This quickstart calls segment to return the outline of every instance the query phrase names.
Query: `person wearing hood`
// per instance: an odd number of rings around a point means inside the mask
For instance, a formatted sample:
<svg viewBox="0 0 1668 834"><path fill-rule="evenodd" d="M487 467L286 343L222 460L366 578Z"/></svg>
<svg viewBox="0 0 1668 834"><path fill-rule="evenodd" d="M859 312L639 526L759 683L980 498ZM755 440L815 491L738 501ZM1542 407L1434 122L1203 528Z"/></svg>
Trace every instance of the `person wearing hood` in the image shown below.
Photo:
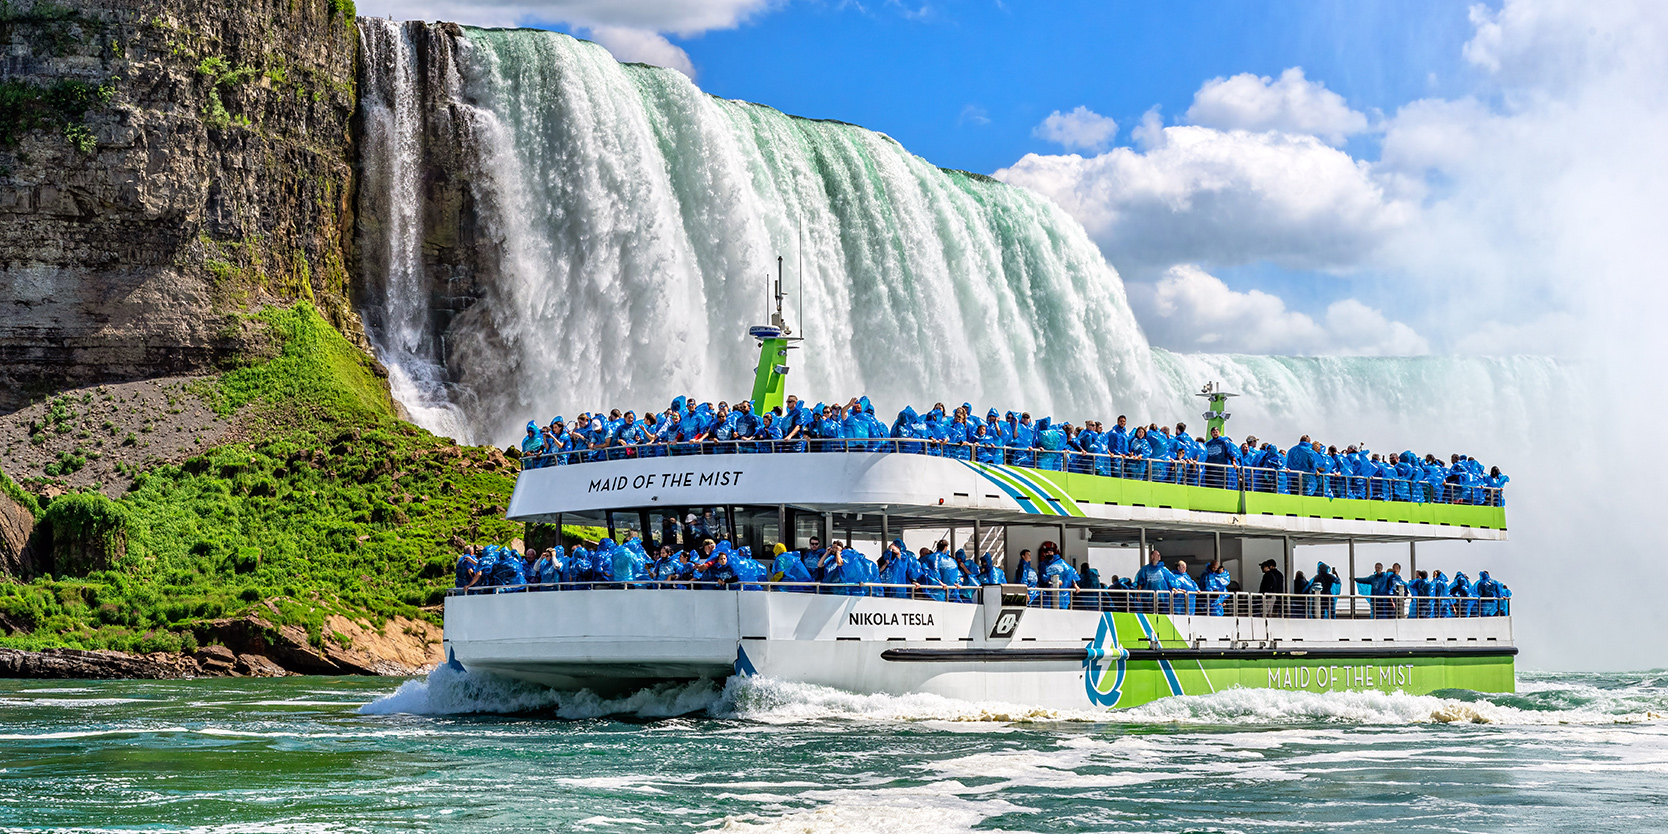
<svg viewBox="0 0 1668 834"><path fill-rule="evenodd" d="M1501 596L1499 583L1492 578L1487 570L1479 571L1477 583L1475 584L1476 596L1479 602L1479 616L1486 617L1497 616L1498 610L1497 599Z"/></svg>
<svg viewBox="0 0 1668 834"><path fill-rule="evenodd" d="M954 559L960 572L960 588L959 597L962 602L974 602L978 601L979 571L977 566L966 553L964 549L957 549L954 554Z"/></svg>
<svg viewBox="0 0 1668 834"><path fill-rule="evenodd" d="M1169 480L1170 468L1168 462L1173 456L1173 441L1169 434L1167 425L1161 430L1155 425L1148 425L1144 435L1149 448L1147 455L1150 481L1162 482Z"/></svg>
<svg viewBox="0 0 1668 834"><path fill-rule="evenodd" d="M1491 506L1505 506L1505 500L1503 491L1510 477L1503 474L1497 465L1490 469L1489 475L1483 480L1483 487L1486 494L1485 504Z"/></svg>
<svg viewBox="0 0 1668 834"><path fill-rule="evenodd" d="M492 569L492 577L494 586L498 587L500 593L511 591L524 591L526 583L526 565L519 553L509 548L504 548L499 552L497 560Z"/></svg>
<svg viewBox="0 0 1668 834"><path fill-rule="evenodd" d="M1441 570L1437 570L1431 576L1429 588L1431 603L1432 616L1436 618L1450 618L1454 616L1454 609L1451 597L1451 584L1449 579Z"/></svg>
<svg viewBox="0 0 1668 834"><path fill-rule="evenodd" d="M1476 593L1475 587L1463 571L1456 571L1450 591L1454 601L1456 616L1465 618L1477 616Z"/></svg>
<svg viewBox="0 0 1668 834"><path fill-rule="evenodd" d="M1147 564L1139 569L1135 578L1135 589L1146 593L1139 597L1137 610L1148 613L1168 613L1166 604L1168 593L1172 588L1172 574L1162 562L1162 557L1158 550L1152 549L1148 555Z"/></svg>
<svg viewBox="0 0 1668 834"><path fill-rule="evenodd" d="M1052 425L1052 417L1043 417L1036 425L1036 444L1041 451L1037 458L1038 468L1055 471L1063 471L1064 451L1066 444L1064 431Z"/></svg>
<svg viewBox="0 0 1668 834"><path fill-rule="evenodd" d="M526 433L520 444L522 469L539 468L543 466L548 462L541 457L544 453L545 441L535 421L529 421L526 425Z"/></svg>
<svg viewBox="0 0 1668 834"><path fill-rule="evenodd" d="M1318 562L1316 573L1310 584L1310 591L1316 598L1316 615L1322 619L1335 619L1336 600L1342 586L1341 579L1336 570L1323 562Z"/></svg>
<svg viewBox="0 0 1668 834"><path fill-rule="evenodd" d="M753 436L756 441L755 448L756 452L765 454L777 452L781 447L782 433L774 412L767 412L761 416L759 425Z"/></svg>
<svg viewBox="0 0 1668 834"><path fill-rule="evenodd" d="M971 441L974 428L969 419L969 415L963 408L958 408L949 422L944 428L944 452L946 456L958 460L967 461L972 459L972 448Z"/></svg>
<svg viewBox="0 0 1668 834"><path fill-rule="evenodd" d="M909 557L906 553L900 541L894 541L887 546L877 567L880 582L888 586L884 591L886 596L897 598L911 598L917 596L917 592L920 587L921 569L917 560Z"/></svg>
<svg viewBox="0 0 1668 834"><path fill-rule="evenodd" d="M1225 608L1226 594L1231 578L1230 574L1220 561L1212 561L1208 567L1203 577L1203 590L1208 596L1206 597L1209 607L1209 614L1213 616L1225 616Z"/></svg>

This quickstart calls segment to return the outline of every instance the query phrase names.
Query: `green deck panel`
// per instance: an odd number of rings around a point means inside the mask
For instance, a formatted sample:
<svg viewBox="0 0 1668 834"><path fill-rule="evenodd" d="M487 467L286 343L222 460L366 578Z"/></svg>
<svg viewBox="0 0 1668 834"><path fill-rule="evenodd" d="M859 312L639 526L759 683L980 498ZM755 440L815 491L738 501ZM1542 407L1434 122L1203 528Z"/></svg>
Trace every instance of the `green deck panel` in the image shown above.
<svg viewBox="0 0 1668 834"><path fill-rule="evenodd" d="M1500 507L1344 499L1264 493L1152 482L1068 472L1029 469L1024 471L1035 481L1046 481L1080 504L1089 503L1181 509L1209 512L1409 523L1506 530L1505 507Z"/></svg>

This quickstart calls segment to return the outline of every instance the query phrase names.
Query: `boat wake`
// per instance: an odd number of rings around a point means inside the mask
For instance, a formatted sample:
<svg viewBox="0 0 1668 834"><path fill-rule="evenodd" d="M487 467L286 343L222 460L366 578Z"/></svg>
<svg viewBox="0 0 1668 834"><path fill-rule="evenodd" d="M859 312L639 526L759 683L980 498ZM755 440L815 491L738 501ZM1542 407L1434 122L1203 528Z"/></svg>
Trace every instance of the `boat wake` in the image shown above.
<svg viewBox="0 0 1668 834"><path fill-rule="evenodd" d="M1375 692L1302 692L1237 688L1208 695L1165 698L1139 707L1115 711L1057 710L1009 703L964 701L930 694L858 694L816 685L754 677L664 684L612 699L588 692L563 692L486 673L463 671L442 665L424 679L404 682L397 690L358 709L364 715L543 714L569 720L614 717L652 719L692 716L780 725L859 721L1003 724L1171 724L1209 726L1480 724L1513 726L1638 724L1668 722L1668 675L1648 673L1598 676L1543 682L1528 674L1516 694L1488 694L1460 691L1433 695Z"/></svg>

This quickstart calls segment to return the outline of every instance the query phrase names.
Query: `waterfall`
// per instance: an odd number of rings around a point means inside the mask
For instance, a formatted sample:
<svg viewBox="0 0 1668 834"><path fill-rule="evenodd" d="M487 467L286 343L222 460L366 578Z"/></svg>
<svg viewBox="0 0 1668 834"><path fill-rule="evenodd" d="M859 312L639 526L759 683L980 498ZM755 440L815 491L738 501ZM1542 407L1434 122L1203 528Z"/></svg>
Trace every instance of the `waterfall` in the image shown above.
<svg viewBox="0 0 1668 834"><path fill-rule="evenodd" d="M1080 225L1037 194L975 174L933 167L885 135L842 123L790 117L765 106L709 97L678 72L620 63L598 45L546 31L464 29L366 20L366 180L362 210L361 249L386 253L385 297L367 304L379 351L413 380L418 398L405 402L420 425L475 442L511 443L526 421L615 406L660 410L675 395L734 399L746 396L757 355L746 326L766 321L766 287L783 255L791 319L806 343L790 360L790 388L814 401L868 394L885 408L939 401L1020 409L1067 419L1188 420L1203 410L1192 392L1209 379L1237 390L1235 431L1261 434L1285 448L1304 432L1396 451L1430 443L1504 455L1502 436L1476 414L1533 414L1567 382L1551 359L1366 359L1178 355L1149 347L1130 310L1121 281ZM452 300L444 316L429 307L434 297Z"/></svg>
<svg viewBox="0 0 1668 834"><path fill-rule="evenodd" d="M451 400L432 322L433 316L422 260L420 161L424 121L414 90L419 90L417 49L413 33L427 31L421 24L398 24L384 19L362 19L359 24L363 73L360 104L364 127L359 223L365 273L378 292L372 302L362 304L369 336L389 371L390 391L415 422L440 434L467 438L470 429L463 412Z"/></svg>

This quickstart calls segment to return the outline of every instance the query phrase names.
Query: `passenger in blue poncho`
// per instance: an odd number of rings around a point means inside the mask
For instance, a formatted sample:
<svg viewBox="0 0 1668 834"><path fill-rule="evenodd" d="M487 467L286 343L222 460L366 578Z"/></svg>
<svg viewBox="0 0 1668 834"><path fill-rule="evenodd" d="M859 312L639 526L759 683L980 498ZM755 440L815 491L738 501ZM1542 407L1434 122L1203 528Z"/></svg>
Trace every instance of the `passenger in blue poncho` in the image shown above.
<svg viewBox="0 0 1668 834"><path fill-rule="evenodd" d="M1209 432L1210 438L1205 445L1205 485L1218 488L1226 488L1229 475L1227 467L1236 466L1240 463L1238 447L1231 439L1223 435L1219 428L1213 426Z"/></svg>
<svg viewBox="0 0 1668 834"><path fill-rule="evenodd" d="M1371 597L1370 602L1371 616L1375 619L1387 618L1389 614L1389 603L1385 598L1388 593L1388 576L1385 571L1382 563L1374 563L1374 573L1365 577L1351 577L1360 590L1361 585L1367 588L1366 593Z"/></svg>
<svg viewBox="0 0 1668 834"><path fill-rule="evenodd" d="M885 589L885 596L897 598L911 598L920 586L923 573L918 561L906 555L900 542L894 541L888 545L877 568L880 582L891 587Z"/></svg>
<svg viewBox="0 0 1668 834"><path fill-rule="evenodd" d="M990 552L980 555L979 564L979 570L977 581L979 585L999 585L1004 583L1005 578L1000 570L995 566Z"/></svg>
<svg viewBox="0 0 1668 834"><path fill-rule="evenodd" d="M510 590L525 590L526 579L525 574L526 566L520 554L512 549L505 548L501 551L492 569L493 584L499 588L501 593Z"/></svg>
<svg viewBox="0 0 1668 834"><path fill-rule="evenodd" d="M954 558L961 576L959 597L962 602L974 602L977 598L978 576L978 569L969 558L963 549L957 549L954 554Z"/></svg>
<svg viewBox="0 0 1668 834"><path fill-rule="evenodd" d="M479 569L479 561L475 555L474 546L465 546L462 553L457 561L455 570L456 588L469 589L482 581L482 575Z"/></svg>
<svg viewBox="0 0 1668 834"><path fill-rule="evenodd" d="M1176 560L1169 582L1171 587L1170 608L1171 613L1188 616L1194 615L1199 588L1195 581L1187 571L1187 566L1185 560Z"/></svg>
<svg viewBox="0 0 1668 834"><path fill-rule="evenodd" d="M1429 592L1432 599L1433 616L1439 618L1448 618L1454 616L1454 608L1451 596L1451 583L1445 574L1438 569L1432 575L1429 588Z"/></svg>
<svg viewBox="0 0 1668 834"><path fill-rule="evenodd" d="M1503 489L1510 478L1502 473L1498 466L1493 466L1483 484L1486 489L1486 499L1485 503L1491 506L1504 506Z"/></svg>
<svg viewBox="0 0 1668 834"><path fill-rule="evenodd" d="M1173 442L1168 433L1168 426L1161 430L1155 425L1149 425L1143 435L1148 444L1148 479L1157 482L1167 481L1171 469L1166 462L1172 457Z"/></svg>
<svg viewBox="0 0 1668 834"><path fill-rule="evenodd" d="M1152 454L1153 450L1146 427L1142 426L1136 428L1133 435L1129 440L1123 468L1124 477L1140 480L1148 479L1148 467L1147 460Z"/></svg>
<svg viewBox="0 0 1668 834"><path fill-rule="evenodd" d="M977 446L977 458L981 463L992 464L1001 464L1004 458L1002 441L999 428L993 428L989 423L979 425L975 431L975 442Z"/></svg>
<svg viewBox="0 0 1668 834"><path fill-rule="evenodd" d="M1029 596L1029 604L1036 604L1040 598L1037 589L1039 585L1039 578L1031 559L1031 551L1027 549L1022 549L1019 554L1016 572L1016 581L1027 586L1031 590Z"/></svg>
<svg viewBox="0 0 1668 834"><path fill-rule="evenodd" d="M1132 477L1126 474L1125 460L1130 454L1130 445L1131 439L1127 426L1127 416L1121 415L1117 418L1115 426L1106 434L1106 453L1114 459L1110 461L1112 475L1118 477Z"/></svg>
<svg viewBox="0 0 1668 834"><path fill-rule="evenodd" d="M543 454L545 444L545 440L534 421L529 421L526 425L526 433L520 444L521 453L527 468L535 468L544 465L544 461L537 461L533 459Z"/></svg>
<svg viewBox="0 0 1668 834"><path fill-rule="evenodd" d="M1044 592L1043 606L1064 609L1071 608L1071 591L1076 589L1081 578L1077 571L1063 559L1056 544L1051 541L1045 541L1039 547L1039 558L1042 564L1040 584L1048 590Z"/></svg>
<svg viewBox="0 0 1668 834"><path fill-rule="evenodd" d="M945 456L964 461L972 459L972 444L974 428L965 409L958 408L950 423L945 430Z"/></svg>
<svg viewBox="0 0 1668 834"><path fill-rule="evenodd" d="M1429 618L1433 615L1430 609L1431 584L1426 571L1419 570L1414 572L1414 578L1408 582L1408 589L1412 604L1410 614L1410 618Z"/></svg>
<svg viewBox="0 0 1668 834"><path fill-rule="evenodd" d="M1224 616L1225 612L1224 604L1231 577L1226 568L1218 561L1212 561L1203 577L1203 591L1207 593L1210 615L1215 616Z"/></svg>
<svg viewBox="0 0 1668 834"><path fill-rule="evenodd" d="M1488 571L1479 571L1478 579L1475 585L1476 596L1479 603L1478 609L1479 616L1487 617L1496 616L1498 611L1497 599L1501 596L1499 583L1492 579Z"/></svg>
<svg viewBox="0 0 1668 834"><path fill-rule="evenodd" d="M1315 576L1311 581L1310 591L1316 598L1316 615L1323 619L1335 619L1336 598L1342 587L1341 578L1335 569L1322 562L1318 562Z"/></svg>
<svg viewBox="0 0 1668 834"><path fill-rule="evenodd" d="M1044 417L1036 423L1036 445L1041 451L1037 457L1037 466L1042 469L1057 471L1063 470L1063 454L1066 444L1065 434L1062 430L1052 425L1052 418Z"/></svg>
<svg viewBox="0 0 1668 834"><path fill-rule="evenodd" d="M1136 591L1149 592L1138 595L1137 601L1137 610L1148 613L1167 613L1167 592L1172 588L1170 572L1162 562L1161 554L1154 548L1148 555L1148 563L1138 570L1135 580Z"/></svg>
<svg viewBox="0 0 1668 834"><path fill-rule="evenodd" d="M967 584L959 562L951 551L947 540L939 540L933 552L932 557L940 582L948 588L958 589ZM960 590L949 591L946 598L950 601L962 601Z"/></svg>
<svg viewBox="0 0 1668 834"><path fill-rule="evenodd" d="M563 565L562 548L557 547L543 551L533 566L533 582L539 585L550 586L545 589L554 589L555 584L559 582Z"/></svg>
<svg viewBox="0 0 1668 834"><path fill-rule="evenodd" d="M1460 617L1476 617L1476 593L1475 588L1465 573L1457 570L1449 593L1454 599L1456 615Z"/></svg>

